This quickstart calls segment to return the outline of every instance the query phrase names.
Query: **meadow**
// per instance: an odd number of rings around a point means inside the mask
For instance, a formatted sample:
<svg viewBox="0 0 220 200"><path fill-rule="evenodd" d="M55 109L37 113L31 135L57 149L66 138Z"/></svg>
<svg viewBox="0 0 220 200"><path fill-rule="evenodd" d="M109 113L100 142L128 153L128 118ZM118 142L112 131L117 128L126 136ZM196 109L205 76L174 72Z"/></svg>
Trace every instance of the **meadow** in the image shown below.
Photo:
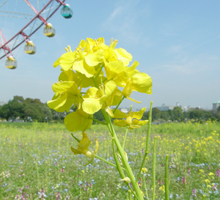
<svg viewBox="0 0 220 200"><path fill-rule="evenodd" d="M77 143L66 129L64 124L30 123L0 123L0 198L5 200L10 199L42 199L99 200L103 199L122 200L127 199L127 193L128 187L121 181L118 173L115 168L96 158L95 158L91 164L84 166L89 160L83 155L74 156L70 149L70 146L77 147ZM220 199L219 189L220 179L220 124L209 122L203 124L187 122L188 123L175 123L152 125L150 145L150 152L144 167L148 169L140 175L139 185L144 193L151 199L152 195L152 160L153 137L160 136L157 140L156 173L156 199L164 199L164 191L165 155L169 154L169 193L170 199ZM140 166L145 146L145 141L147 126L144 126L139 129L129 130L125 147L128 156L128 160L135 173L138 173L138 166ZM86 133L92 142L91 149L95 148L95 139L98 139L99 145L98 155L113 163L114 163L112 152L110 136L106 127L102 125L93 125ZM121 142L123 139L124 133L124 129L115 126L115 128ZM81 140L81 133L77 132L73 134Z"/></svg>

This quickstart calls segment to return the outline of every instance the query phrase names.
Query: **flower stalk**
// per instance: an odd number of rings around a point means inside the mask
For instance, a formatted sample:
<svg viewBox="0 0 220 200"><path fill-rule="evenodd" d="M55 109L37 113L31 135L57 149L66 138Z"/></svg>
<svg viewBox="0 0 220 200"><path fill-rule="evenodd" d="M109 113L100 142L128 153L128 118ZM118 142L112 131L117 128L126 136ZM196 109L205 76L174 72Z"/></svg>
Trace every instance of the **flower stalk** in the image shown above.
<svg viewBox="0 0 220 200"><path fill-rule="evenodd" d="M124 151L118 139L113 126L111 122L110 116L103 110L102 111L104 116L109 130L111 134L114 139L113 139L116 146L119 154L120 154L123 165L127 172L127 174L130 179L135 192L139 200L143 200L143 196L137 182L136 181L133 173L131 169L125 156Z"/></svg>
<svg viewBox="0 0 220 200"><path fill-rule="evenodd" d="M166 159L165 170L165 200L169 200L169 187L168 172L168 157L170 156L166 155Z"/></svg>
<svg viewBox="0 0 220 200"><path fill-rule="evenodd" d="M146 73L140 72L135 68L140 64L135 60L130 66L130 61L132 61L132 55L122 48L116 48L117 40L111 40L109 47L105 43L104 38L99 38L95 40L88 38L85 40L81 40L78 46L73 52L68 45L67 52L55 61L53 67L61 66L61 72L58 83L53 84L52 88L55 94L51 100L47 102L48 106L58 112L70 111L72 105L76 105L77 109L73 112L69 113L64 119L64 123L67 129L72 132L78 131L82 131L82 139L80 140L72 134L73 138L79 142L78 147L71 147L72 154L82 154L91 159L88 164L92 162L95 157L117 168L122 181L126 183L130 189L129 196L131 200L131 191L137 200L143 200L143 193L139 187L138 182L148 151L149 140L151 124L152 101L149 114L149 120L141 120L146 108L142 108L140 111L136 112L129 111L129 113L124 113L118 109L122 102L125 98L137 103L142 103L129 97L133 91L149 94L152 94L152 81L150 76ZM146 139L146 147L144 157L136 180L127 159L127 154L124 150L127 137L128 130L141 127L147 123L149 121ZM113 154L116 164L107 161L97 155L99 144L97 139L95 149L91 151L89 147L91 142L85 131L91 127L93 121L107 126L112 140L112 146ZM113 126L114 125L127 128L121 145ZM106 122L99 121L92 116L101 109ZM87 88L86 92L80 91ZM132 183L132 189L128 183ZM112 124L112 118L114 118L114 122ZM113 109L110 107L116 107Z"/></svg>

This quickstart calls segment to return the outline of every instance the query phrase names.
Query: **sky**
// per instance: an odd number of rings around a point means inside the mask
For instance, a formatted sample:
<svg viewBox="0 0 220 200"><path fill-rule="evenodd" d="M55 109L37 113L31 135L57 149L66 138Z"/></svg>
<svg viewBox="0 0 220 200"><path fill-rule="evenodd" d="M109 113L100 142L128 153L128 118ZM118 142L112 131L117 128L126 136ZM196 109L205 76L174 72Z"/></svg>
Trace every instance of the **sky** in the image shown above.
<svg viewBox="0 0 220 200"><path fill-rule="evenodd" d="M51 23L56 30L56 35L52 38L48 38L43 35L43 26L31 38L37 48L36 55L28 55L23 52L24 44L17 50L12 52L18 63L17 69L11 70L5 68L5 58L0 60L0 101L6 102L11 99L16 95L26 98L36 98L45 103L52 98L54 94L51 87L58 79L60 72L60 67L53 68L53 63L66 51L63 49L69 45L74 49L77 47L81 39L91 38L96 39L103 36L107 45L110 45L111 38L119 40L116 47L126 49L133 57L133 61L137 60L139 63L138 70L151 76L153 82L152 95L144 94L133 92L131 97L142 102L141 104L137 104L128 100L124 100L121 107L129 107L132 103L134 108L149 107L151 101L153 101L153 107L160 106L163 104L170 105L175 105L178 101L182 106L200 107L206 109L212 109L212 103L220 100L220 11L220 0L205 1L207 0L186 0L182 1L178 0L160 0L156 1L148 0L124 0L100 1L88 0L77 1L65 0L73 10L73 17L70 19L64 19L60 14L60 8L48 22ZM7 17L0 15L0 28L4 34L5 38L9 39L14 35L26 24L28 20L17 18ZM11 0L12 4L8 1L0 10L33 14L33 11L21 0ZM32 0L33 5L37 5L36 1ZM0 6L5 1L0 0Z"/></svg>

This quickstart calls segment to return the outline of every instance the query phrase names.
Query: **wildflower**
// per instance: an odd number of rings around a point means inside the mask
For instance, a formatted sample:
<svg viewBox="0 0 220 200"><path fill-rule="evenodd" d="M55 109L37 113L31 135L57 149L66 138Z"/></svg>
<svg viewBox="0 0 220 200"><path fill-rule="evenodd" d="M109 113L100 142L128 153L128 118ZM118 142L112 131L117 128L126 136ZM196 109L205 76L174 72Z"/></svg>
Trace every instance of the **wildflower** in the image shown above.
<svg viewBox="0 0 220 200"><path fill-rule="evenodd" d="M5 173L5 177L8 178L10 177L10 175L9 171L6 171Z"/></svg>
<svg viewBox="0 0 220 200"><path fill-rule="evenodd" d="M44 200L44 197L47 197L46 193L45 195L43 188L39 193L38 191L39 198L42 198Z"/></svg>
<svg viewBox="0 0 220 200"><path fill-rule="evenodd" d="M205 179L205 181L207 184L211 182L207 179Z"/></svg>
<svg viewBox="0 0 220 200"><path fill-rule="evenodd" d="M199 172L204 173L204 170L200 169Z"/></svg>
<svg viewBox="0 0 220 200"><path fill-rule="evenodd" d="M160 188L159 186L159 190L163 191L164 193L165 191L165 186L163 184Z"/></svg>
<svg viewBox="0 0 220 200"><path fill-rule="evenodd" d="M96 145L95 150L91 152L91 151L88 150L89 144L90 146L90 141L85 132L82 133L83 137L79 143L77 149L74 149L71 145L71 150L75 155L78 154L83 154L92 159L88 162L90 163L85 164L87 165L92 162L94 158L97 153L99 145L98 146L98 142L96 139Z"/></svg>
<svg viewBox="0 0 220 200"><path fill-rule="evenodd" d="M219 168L216 172L216 176L219 177L220 177L220 170Z"/></svg>
<svg viewBox="0 0 220 200"><path fill-rule="evenodd" d="M68 194L65 198L65 200L70 200L70 196Z"/></svg>
<svg viewBox="0 0 220 200"><path fill-rule="evenodd" d="M214 173L211 172L207 175L211 176L214 176Z"/></svg>
<svg viewBox="0 0 220 200"><path fill-rule="evenodd" d="M142 168L141 172L142 171L144 173L146 173L148 171L147 168Z"/></svg>
<svg viewBox="0 0 220 200"><path fill-rule="evenodd" d="M114 97L116 94L117 93L113 93L116 91L117 87L116 83L114 81L110 80L111 81L106 81L99 89L95 87L92 87L87 90L85 95L83 96L83 100L82 107L85 112L89 114L93 114L98 111L102 108L106 110L109 114L109 115L113 117L113 115L109 106L116 105L120 100L118 102L114 103L113 104ZM112 97L111 98L111 99L108 98Z"/></svg>
<svg viewBox="0 0 220 200"><path fill-rule="evenodd" d="M79 106L80 108L81 100L81 93L80 95L81 88L77 88L80 87L73 81L59 81L59 82L54 84L52 87L52 88L55 93L51 101L48 101L47 104L50 108L55 110L58 112L62 112L66 111L69 112L70 107L71 109L72 104L76 104L78 108Z"/></svg>
<svg viewBox="0 0 220 200"><path fill-rule="evenodd" d="M197 192L195 188L193 188L192 192L192 196L196 196L196 192Z"/></svg>
<svg viewBox="0 0 220 200"><path fill-rule="evenodd" d="M191 172L190 168L187 170L188 174L189 176L191 174L190 170Z"/></svg>
<svg viewBox="0 0 220 200"><path fill-rule="evenodd" d="M60 192L59 191L56 195L56 200L58 200L62 199Z"/></svg>
<svg viewBox="0 0 220 200"><path fill-rule="evenodd" d="M184 177L182 177L182 184L185 184L186 180L186 178Z"/></svg>
<svg viewBox="0 0 220 200"><path fill-rule="evenodd" d="M88 44L90 39L88 37L87 41L87 45L86 42L83 40L82 39L79 45L76 49L76 51L72 52L70 46L68 46L69 51L61 56L54 64L54 67L57 67L59 64L63 70L66 71L70 70L71 69L79 72L89 78L90 77L91 77L96 73L95 66L102 62L103 62L104 56L104 51L101 49L100 49L95 52L94 52L88 49L90 48L85 48Z"/></svg>
<svg viewBox="0 0 220 200"><path fill-rule="evenodd" d="M142 118L144 111L145 113L146 108L142 108L141 110L137 112L131 112L130 110L128 114L126 114L121 111L117 109L115 113L114 114L114 118L127 118L125 119L120 120L116 119L114 120L114 124L121 127L129 127L129 129L138 128L144 125L148 122L148 120L144 120L140 121L141 117Z"/></svg>
<svg viewBox="0 0 220 200"><path fill-rule="evenodd" d="M217 184L212 183L213 189L213 190L217 190Z"/></svg>
<svg viewBox="0 0 220 200"><path fill-rule="evenodd" d="M126 177L120 180L121 181L125 181L126 183L130 183L131 182L130 178Z"/></svg>

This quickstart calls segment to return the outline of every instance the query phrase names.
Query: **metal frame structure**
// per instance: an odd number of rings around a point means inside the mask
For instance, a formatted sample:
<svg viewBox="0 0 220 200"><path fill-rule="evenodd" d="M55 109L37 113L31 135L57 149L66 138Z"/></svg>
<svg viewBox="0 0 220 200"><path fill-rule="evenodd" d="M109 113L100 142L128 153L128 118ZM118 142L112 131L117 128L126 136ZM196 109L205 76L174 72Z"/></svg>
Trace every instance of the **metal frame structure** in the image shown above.
<svg viewBox="0 0 220 200"><path fill-rule="evenodd" d="M25 39L23 40L14 47L11 50L8 46L9 41L10 42L20 34L24 37L22 34L27 27L37 18L39 18L42 22L37 28L28 35L28 37L32 36L37 30L41 28L42 25L46 23L47 25L47 20L51 18L54 13L59 9L61 5L66 5L64 4L65 0L56 0L56 1L61 4L45 19L39 15L51 4L53 0L49 0L49 1L38 13L37 11L31 4L29 5L27 0L24 1L31 7L31 5L34 9L34 11L36 14L34 18L16 34L4 44L0 46L0 51L2 48L5 52L5 55L1 56L0 59L0 60L6 56L7 56L6 50L12 54L11 52L21 45L23 43L26 41ZM27 36L26 34L25 35L26 36Z"/></svg>

